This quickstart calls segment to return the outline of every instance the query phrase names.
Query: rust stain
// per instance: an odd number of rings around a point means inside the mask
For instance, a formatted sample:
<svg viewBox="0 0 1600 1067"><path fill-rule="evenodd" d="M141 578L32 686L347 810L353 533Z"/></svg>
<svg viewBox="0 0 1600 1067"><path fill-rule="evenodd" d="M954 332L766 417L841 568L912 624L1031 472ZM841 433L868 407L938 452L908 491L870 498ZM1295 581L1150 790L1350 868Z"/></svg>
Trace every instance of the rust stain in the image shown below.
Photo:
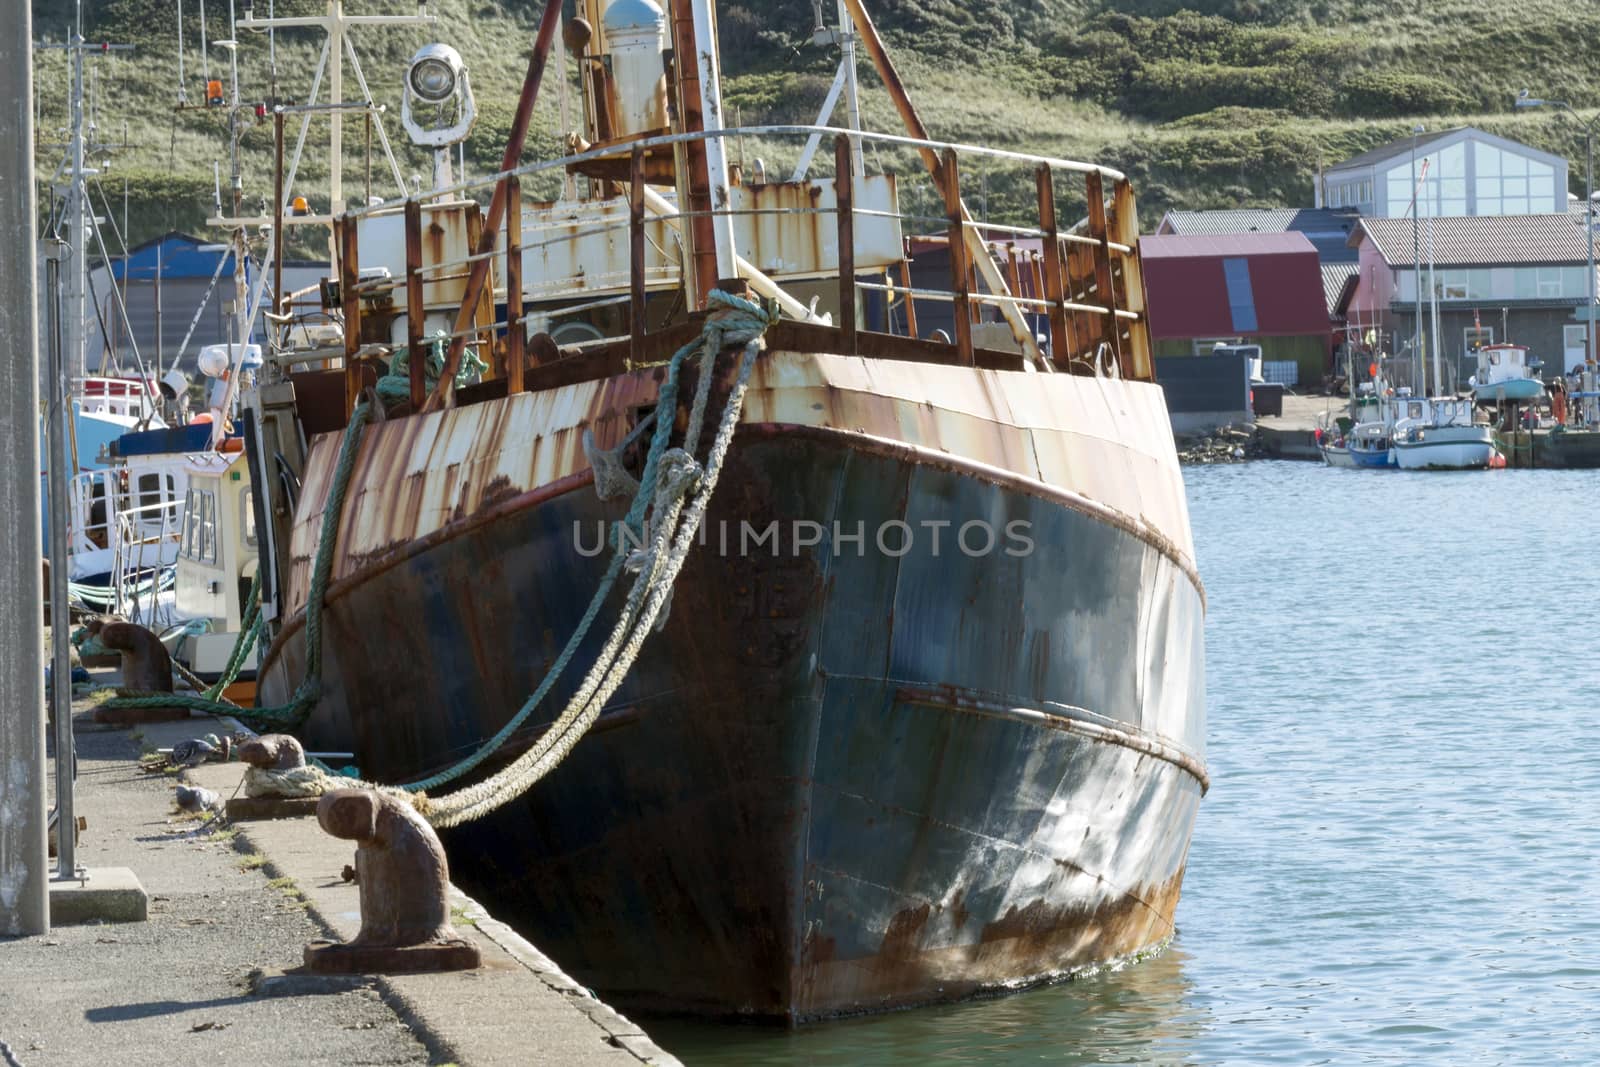
<svg viewBox="0 0 1600 1067"><path fill-rule="evenodd" d="M522 491L506 475L502 474L497 476L487 483L476 504L474 511L493 506L512 499Z"/></svg>
<svg viewBox="0 0 1600 1067"><path fill-rule="evenodd" d="M794 1018L795 1022L968 998L996 988L1012 989L1057 979L1083 967L1146 949L1170 937L1183 875L1182 867L1172 877L1156 885L1139 887L1096 904L1048 902L1042 898L1010 909L1000 918L984 925L976 940L918 949L914 941L927 919L928 905L906 909L896 915L877 954L845 961L813 952L806 957ZM971 920L964 905L952 901L951 908L958 931ZM810 940L825 941L819 932Z"/></svg>
<svg viewBox="0 0 1600 1067"><path fill-rule="evenodd" d="M918 906L901 910L891 920L885 932L879 951L880 960L908 960L914 958L919 950L918 939L932 912L931 906L925 902Z"/></svg>

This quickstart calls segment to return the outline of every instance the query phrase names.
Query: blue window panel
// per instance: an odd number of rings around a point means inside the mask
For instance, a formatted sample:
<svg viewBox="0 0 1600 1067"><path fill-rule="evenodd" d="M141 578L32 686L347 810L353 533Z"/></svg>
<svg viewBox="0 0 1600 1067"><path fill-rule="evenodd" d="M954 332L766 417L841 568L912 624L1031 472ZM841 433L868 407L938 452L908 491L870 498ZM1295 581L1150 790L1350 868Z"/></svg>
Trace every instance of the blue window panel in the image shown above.
<svg viewBox="0 0 1600 1067"><path fill-rule="evenodd" d="M1233 258L1223 260L1233 328L1238 333L1256 332L1258 325L1247 259Z"/></svg>

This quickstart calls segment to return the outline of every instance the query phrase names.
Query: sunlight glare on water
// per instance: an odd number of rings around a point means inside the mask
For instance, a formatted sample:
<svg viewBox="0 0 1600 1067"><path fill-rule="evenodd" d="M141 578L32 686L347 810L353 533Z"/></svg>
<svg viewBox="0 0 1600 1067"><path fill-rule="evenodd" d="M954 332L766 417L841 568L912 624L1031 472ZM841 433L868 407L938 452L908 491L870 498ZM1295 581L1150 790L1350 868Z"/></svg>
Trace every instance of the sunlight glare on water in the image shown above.
<svg viewBox="0 0 1600 1067"><path fill-rule="evenodd" d="M664 1046L693 1065L1060 1064L1600 1064L1600 921L1594 905L1600 764L1594 602L1600 595L1600 472L1509 471L1445 474L1332 470L1312 464L1260 462L1185 469L1195 540L1207 591L1208 759L1213 785L1201 808L1173 945L1157 957L1070 983L1001 998L825 1025L794 1033L657 1021L647 1027Z"/></svg>

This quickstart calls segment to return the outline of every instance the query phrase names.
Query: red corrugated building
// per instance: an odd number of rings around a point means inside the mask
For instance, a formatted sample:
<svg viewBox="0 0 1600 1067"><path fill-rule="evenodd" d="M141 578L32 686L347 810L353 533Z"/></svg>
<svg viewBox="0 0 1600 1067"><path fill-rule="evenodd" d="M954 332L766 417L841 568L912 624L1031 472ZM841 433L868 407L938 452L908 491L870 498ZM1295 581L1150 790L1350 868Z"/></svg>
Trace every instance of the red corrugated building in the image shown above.
<svg viewBox="0 0 1600 1067"><path fill-rule="evenodd" d="M1202 354L1218 341L1240 340L1261 344L1266 361L1297 361L1302 385L1320 381L1325 372L1331 346L1330 323L1318 253L1310 240L1298 232L1222 235L1150 235L1140 239L1151 334L1156 354L1165 356Z"/></svg>

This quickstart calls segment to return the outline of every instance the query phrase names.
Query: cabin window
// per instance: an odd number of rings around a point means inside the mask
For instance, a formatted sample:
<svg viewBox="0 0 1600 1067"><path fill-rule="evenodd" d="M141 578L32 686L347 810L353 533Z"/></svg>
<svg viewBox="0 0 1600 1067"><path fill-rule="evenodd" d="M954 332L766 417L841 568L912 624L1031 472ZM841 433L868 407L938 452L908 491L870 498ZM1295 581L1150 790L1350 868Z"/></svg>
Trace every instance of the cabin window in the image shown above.
<svg viewBox="0 0 1600 1067"><path fill-rule="evenodd" d="M184 558L197 559L199 508L196 491L191 488L186 493L184 508L184 529L180 552Z"/></svg>
<svg viewBox="0 0 1600 1067"><path fill-rule="evenodd" d="M139 476L137 486L137 506L142 507L158 505L162 502L162 494L161 475L154 473L146 473Z"/></svg>
<svg viewBox="0 0 1600 1067"><path fill-rule="evenodd" d="M248 548L253 549L257 548L257 537L253 504L250 494L242 492L239 496L241 514L240 519L240 527L244 532L243 541Z"/></svg>
<svg viewBox="0 0 1600 1067"><path fill-rule="evenodd" d="M198 494L201 514L199 529L199 558L202 562L216 564L218 551L215 494L209 491L203 491Z"/></svg>

